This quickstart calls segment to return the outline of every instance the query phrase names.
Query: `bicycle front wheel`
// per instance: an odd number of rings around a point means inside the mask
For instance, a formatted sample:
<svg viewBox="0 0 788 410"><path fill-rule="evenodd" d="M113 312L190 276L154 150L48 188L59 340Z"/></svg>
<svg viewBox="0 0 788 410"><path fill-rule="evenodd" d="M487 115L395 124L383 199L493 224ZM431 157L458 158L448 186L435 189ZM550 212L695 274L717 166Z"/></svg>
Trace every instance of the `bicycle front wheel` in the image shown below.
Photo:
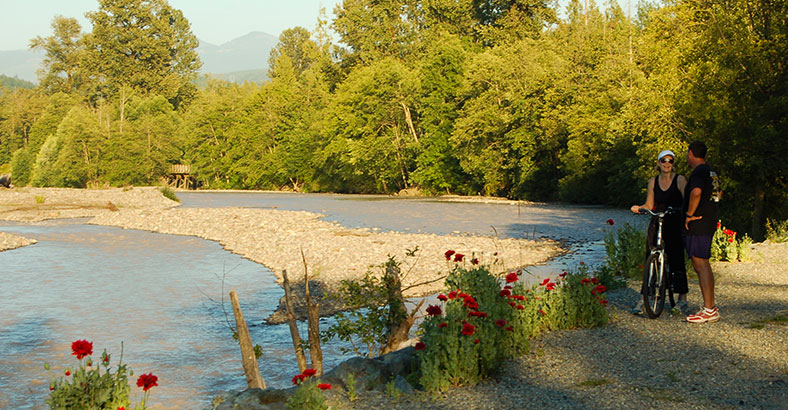
<svg viewBox="0 0 788 410"><path fill-rule="evenodd" d="M664 259L660 253L655 253L648 256L643 276L643 298L644 310L650 318L657 318L663 311L665 301L666 281L664 269Z"/></svg>

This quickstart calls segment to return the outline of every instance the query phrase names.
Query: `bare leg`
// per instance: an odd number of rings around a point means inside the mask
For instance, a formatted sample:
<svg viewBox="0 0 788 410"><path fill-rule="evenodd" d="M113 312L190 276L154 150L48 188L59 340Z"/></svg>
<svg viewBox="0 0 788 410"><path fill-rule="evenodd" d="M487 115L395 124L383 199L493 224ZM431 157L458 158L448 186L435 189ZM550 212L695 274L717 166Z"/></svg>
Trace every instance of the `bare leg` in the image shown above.
<svg viewBox="0 0 788 410"><path fill-rule="evenodd" d="M698 275L699 279L699 283L704 301L705 308L711 309L715 306L714 295L714 279L712 270L710 264L709 259L698 258L693 256L691 257L693 266L695 271Z"/></svg>

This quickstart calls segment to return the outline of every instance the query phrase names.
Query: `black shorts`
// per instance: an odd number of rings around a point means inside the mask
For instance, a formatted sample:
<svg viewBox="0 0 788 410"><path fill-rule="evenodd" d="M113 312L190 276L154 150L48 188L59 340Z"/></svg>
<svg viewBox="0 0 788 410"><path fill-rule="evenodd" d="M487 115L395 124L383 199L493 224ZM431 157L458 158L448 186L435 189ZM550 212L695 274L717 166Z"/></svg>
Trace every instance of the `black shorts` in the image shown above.
<svg viewBox="0 0 788 410"><path fill-rule="evenodd" d="M711 255L711 250L712 236L695 236L689 235L684 237L685 247L689 256L704 259L710 259Z"/></svg>

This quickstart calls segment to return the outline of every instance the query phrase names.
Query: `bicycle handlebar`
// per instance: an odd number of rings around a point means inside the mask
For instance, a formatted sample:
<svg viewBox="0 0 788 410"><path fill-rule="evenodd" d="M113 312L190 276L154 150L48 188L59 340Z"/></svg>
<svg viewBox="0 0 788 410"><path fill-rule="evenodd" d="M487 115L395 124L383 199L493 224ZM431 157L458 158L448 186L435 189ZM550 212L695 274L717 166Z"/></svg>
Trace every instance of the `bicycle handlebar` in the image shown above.
<svg viewBox="0 0 788 410"><path fill-rule="evenodd" d="M672 207L668 207L665 211L657 213L647 208L641 208L643 207L639 208L639 213L642 214L649 214L656 217L663 218L667 215L681 212L681 209Z"/></svg>

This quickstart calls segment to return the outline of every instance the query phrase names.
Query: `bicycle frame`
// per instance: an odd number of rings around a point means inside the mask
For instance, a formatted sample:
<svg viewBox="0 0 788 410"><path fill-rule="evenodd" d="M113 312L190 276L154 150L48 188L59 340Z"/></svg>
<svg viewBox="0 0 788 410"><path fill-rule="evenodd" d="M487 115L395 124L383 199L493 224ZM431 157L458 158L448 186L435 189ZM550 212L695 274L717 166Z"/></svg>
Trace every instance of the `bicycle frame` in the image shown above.
<svg viewBox="0 0 788 410"><path fill-rule="evenodd" d="M663 284L666 279L665 258L665 248L662 236L662 232L663 220L666 215L679 212L676 208L669 207L666 211L657 213L645 208L639 208L640 214L649 214L657 218L656 237L656 241L649 254L645 268L648 276L644 273L644 283L643 288L648 290L643 294L644 304L650 317L655 318L661 314L664 305L665 293L665 288L672 286L670 276L667 274L667 281ZM656 257L656 273L651 269L649 261ZM656 287L654 295L650 295L652 284ZM653 307L648 299L653 296L655 297ZM671 304L673 303L672 290L670 294ZM656 274L656 279L651 275Z"/></svg>

